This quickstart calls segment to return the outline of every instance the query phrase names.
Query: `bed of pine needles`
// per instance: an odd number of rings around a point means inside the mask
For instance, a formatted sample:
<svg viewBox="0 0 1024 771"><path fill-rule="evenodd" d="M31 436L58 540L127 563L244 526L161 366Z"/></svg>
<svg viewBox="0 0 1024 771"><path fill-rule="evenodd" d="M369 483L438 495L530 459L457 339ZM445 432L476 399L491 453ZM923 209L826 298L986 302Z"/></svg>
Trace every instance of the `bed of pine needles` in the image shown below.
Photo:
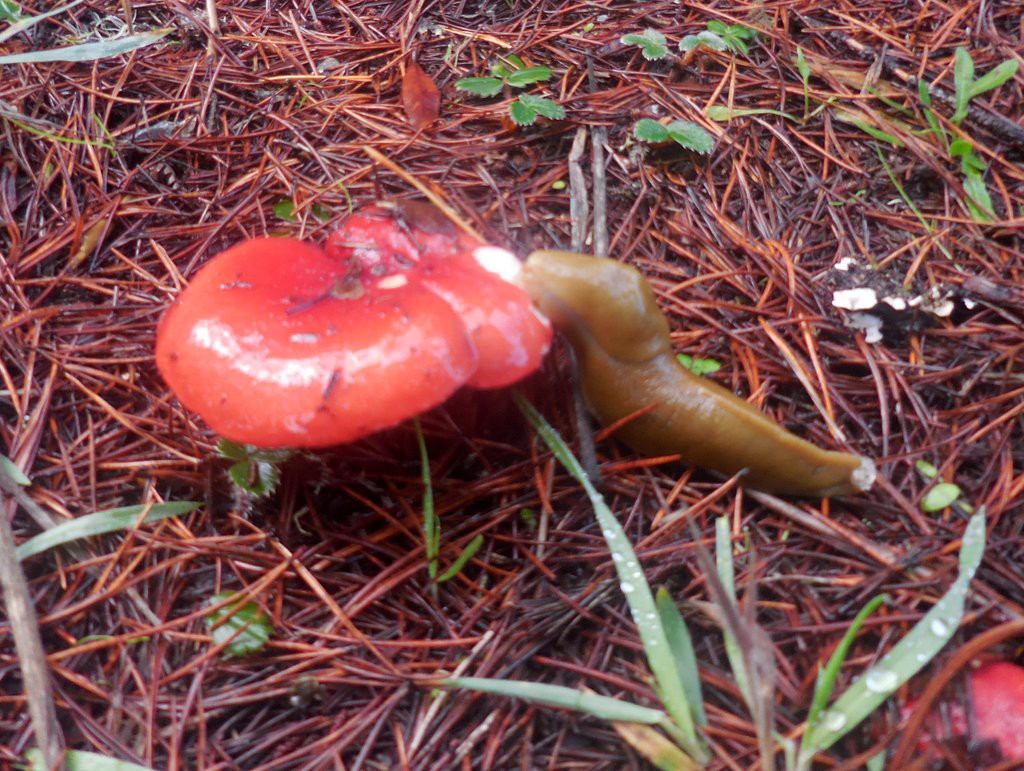
<svg viewBox="0 0 1024 771"><path fill-rule="evenodd" d="M572 245L574 217L589 251L594 208L607 219L608 251L649 275L672 326L675 349L723 364L714 376L811 440L877 458L881 479L867 496L791 502L801 519L679 464L645 462L611 439L598 442L604 494L633 541L651 584L670 587L693 631L705 689L714 768L758 768L756 735L725 658L682 510L711 542L714 516L732 518L739 587L757 583L757 613L777 658L777 730L791 736L804 720L815 675L861 606L882 591L892 599L860 632L840 681L847 684L927 611L956 575L962 510L921 511L928 482L914 466L926 460L988 516L989 542L960 631L924 672L822 760L830 765L901 738L899 704L936 676L970 639L1024 615L1022 524L1024 393L1024 180L1020 120L1024 75L977 99L959 131L985 160L994 222L971 218L958 165L927 138L916 77L953 93L953 50L967 47L980 74L1024 50L1020 4L1007 2L891 3L880 0L652 2L218 2L212 20L201 3L113 0L81 4L5 44L7 54L132 31L172 27L162 43L98 62L0 65L0 450L33 480L26 492L54 522L125 504L198 500L195 513L45 553L23 562L53 683L56 742L161 769L628 769L648 766L610 726L595 719L503 698L454 691L441 699L421 682L444 672L564 684L656 706L636 633L586 496L537 440L505 394L464 394L424 419L445 567L479 533L485 544L457 576L432 592L422 547L420 470L411 427L287 465L275 494L252 501L231 488L210 431L171 396L153 365L153 331L162 311L210 256L240 239L274 232L320 241L351 205L419 195L411 176L488 237L519 252ZM915 313L888 321L883 341L869 343L832 304L832 265L846 256L875 266L910 297L936 287L955 304L950 316ZM566 118L519 129L507 119L507 98L478 99L453 87L509 53L556 73L536 89L565 107ZM204 616L211 596L243 590L268 613L274 632L262 652L230 659L212 645ZM0 618L0 765L14 764L36 743L8 617ZM577 449L566 353L560 347L524 390ZM637 143L631 129L638 119L671 117L699 121L717 140L710 155ZM423 129L411 125L400 98L405 66L414 58L441 90L440 119ZM748 56L704 49L686 58L675 44L715 19L761 31ZM673 55L650 63L619 37L651 27L666 34ZM5 494L2 510L20 544L42 526ZM572 144L582 128L584 185L569 185ZM977 650L978 657L1020 658L1020 637ZM702 112L711 105L790 113L747 112L716 122ZM972 747L945 749L950 767L971 767ZM811 67L806 119L798 47ZM901 138L900 147L848 121L851 112L877 131ZM591 161L595 138L604 160L595 182ZM907 577L911 565L931 569L927 583Z"/></svg>

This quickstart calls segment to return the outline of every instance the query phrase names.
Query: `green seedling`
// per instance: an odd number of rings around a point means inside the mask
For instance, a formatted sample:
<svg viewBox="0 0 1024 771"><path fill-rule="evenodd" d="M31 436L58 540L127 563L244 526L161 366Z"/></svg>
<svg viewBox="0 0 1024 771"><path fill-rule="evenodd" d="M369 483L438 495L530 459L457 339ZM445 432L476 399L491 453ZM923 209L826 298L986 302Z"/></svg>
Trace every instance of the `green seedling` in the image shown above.
<svg viewBox="0 0 1024 771"><path fill-rule="evenodd" d="M417 417L414 421L414 428L417 440L421 465L421 479L423 486L422 511L422 530L424 538L424 547L427 564L428 574L433 584L432 590L436 593L436 586L450 580L458 575L483 544L484 540L482 535L475 536L463 549L448 569L439 575L439 560L441 536L441 524L435 510L429 458L421 425Z"/></svg>
<svg viewBox="0 0 1024 771"><path fill-rule="evenodd" d="M687 52L703 45L719 51L728 51L746 56L749 52L749 45L757 40L758 35L757 31L741 25L728 25L718 20L712 20L707 23L707 29L694 35L687 35L680 42L679 46L681 51Z"/></svg>
<svg viewBox="0 0 1024 771"><path fill-rule="evenodd" d="M640 48L640 52L644 59L651 61L663 59L669 55L666 37L659 31L649 28L640 33L633 33L622 36L620 42L626 45L634 45Z"/></svg>
<svg viewBox="0 0 1024 771"><path fill-rule="evenodd" d="M970 54L964 47L957 47L954 56L955 111L950 121L959 126L968 114L970 102L975 98L1002 85L1016 74L1019 63L1014 59L1007 59L979 78L974 79L975 65Z"/></svg>
<svg viewBox="0 0 1024 771"><path fill-rule="evenodd" d="M677 360L686 368L696 375L701 376L711 374L717 371L722 367L721 363L714 359L694 357L682 353L677 355Z"/></svg>
<svg viewBox="0 0 1024 771"><path fill-rule="evenodd" d="M634 136L641 141L655 144L673 141L686 149L702 154L708 154L714 147L714 138L708 131L698 124L688 120L676 120L666 125L652 119L645 119L638 120L634 127Z"/></svg>
<svg viewBox="0 0 1024 771"><path fill-rule="evenodd" d="M798 47L796 57L796 65L802 81L804 101L804 120L806 121L809 115L810 92L809 91L809 81L811 73L811 68L807 61L802 49Z"/></svg>
<svg viewBox="0 0 1024 771"><path fill-rule="evenodd" d="M289 222L297 222L297 207L295 203L292 199L282 199L273 204L273 213L280 219ZM332 217L331 211L319 203L313 203L309 208L314 217L321 222L327 223Z"/></svg>
<svg viewBox="0 0 1024 771"><path fill-rule="evenodd" d="M244 492L257 497L269 496L276 488L280 480L280 465L288 460L294 452L286 449L272 450L263 449L250 445L236 443L221 437L217 443L216 448L221 457L235 461L228 469L229 477L236 486Z"/></svg>
<svg viewBox="0 0 1024 771"><path fill-rule="evenodd" d="M960 487L954 483L942 481L939 476L938 468L924 460L918 460L915 464L916 469L926 480L939 480L928 491L922 499L920 506L922 511L930 513L943 510L949 506L955 504L968 513L973 512L973 508L969 502L961 498L962 491Z"/></svg>
<svg viewBox="0 0 1024 771"><path fill-rule="evenodd" d="M507 58L508 64L500 61L491 66L492 75L488 77L477 77L463 78L456 82L456 89L468 92L481 97L494 97L507 88L519 89L549 80L552 76L552 70L545 66L537 66L527 67L520 57L510 54ZM509 116L518 126L528 126L533 124L539 115L555 121L565 118L565 110L552 99L524 92L509 104Z"/></svg>

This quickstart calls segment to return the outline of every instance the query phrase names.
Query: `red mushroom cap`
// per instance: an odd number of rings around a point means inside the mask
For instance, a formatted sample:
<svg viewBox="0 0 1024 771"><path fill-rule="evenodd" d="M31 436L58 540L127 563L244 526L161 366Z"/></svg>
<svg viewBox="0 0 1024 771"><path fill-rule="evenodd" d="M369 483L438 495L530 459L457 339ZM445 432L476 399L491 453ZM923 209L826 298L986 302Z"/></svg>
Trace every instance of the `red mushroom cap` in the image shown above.
<svg viewBox="0 0 1024 771"><path fill-rule="evenodd" d="M514 383L537 369L551 342L552 332L549 322L535 312L528 296L511 275L519 270L519 261L509 252L486 244L461 232L433 206L415 201L404 201L384 206L366 207L349 216L329 237L326 248L332 258L357 264L377 276L415 275L428 288L446 301L465 322L478 354L478 368L466 384L481 388L498 388Z"/></svg>
<svg viewBox="0 0 1024 771"><path fill-rule="evenodd" d="M444 300L421 286L414 275L374 277L328 257L321 249L289 238L265 238L243 242L220 254L203 267L162 319L157 332L156 361L162 375L185 406L199 413L215 431L231 440L269 448L293 446L320 447L347 442L399 423L441 403L477 371L477 356L462 319Z"/></svg>

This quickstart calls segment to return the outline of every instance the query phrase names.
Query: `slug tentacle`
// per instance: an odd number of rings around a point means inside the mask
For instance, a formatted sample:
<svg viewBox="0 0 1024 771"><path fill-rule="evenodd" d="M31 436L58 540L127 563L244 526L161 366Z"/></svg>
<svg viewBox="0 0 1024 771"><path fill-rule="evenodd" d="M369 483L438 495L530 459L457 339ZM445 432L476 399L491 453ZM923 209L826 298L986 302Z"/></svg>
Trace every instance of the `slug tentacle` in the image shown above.
<svg viewBox="0 0 1024 771"><path fill-rule="evenodd" d="M635 268L609 259L558 251L545 250L532 253L525 264L524 283L536 306L563 333L576 353L583 393L592 411L605 425L644 410L615 434L641 453L649 455L678 454L683 461L730 475L746 470L742 483L769 492L797 495L828 496L868 490L877 474L871 460L854 454L824 450L792 434L735 394L711 381L694 375L677 361L671 347L667 320L657 307L651 286Z"/></svg>

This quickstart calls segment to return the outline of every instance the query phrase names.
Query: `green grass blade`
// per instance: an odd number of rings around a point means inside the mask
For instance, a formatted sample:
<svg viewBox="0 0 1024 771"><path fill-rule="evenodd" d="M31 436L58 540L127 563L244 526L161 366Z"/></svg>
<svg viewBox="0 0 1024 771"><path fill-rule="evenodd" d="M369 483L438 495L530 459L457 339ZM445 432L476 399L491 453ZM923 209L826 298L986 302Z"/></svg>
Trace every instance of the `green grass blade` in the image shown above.
<svg viewBox="0 0 1024 771"><path fill-rule="evenodd" d="M30 17L18 20L0 34L0 43L4 42L10 38L30 28L36 24L48 18L66 11L84 2L84 0L76 0L59 8Z"/></svg>
<svg viewBox="0 0 1024 771"><path fill-rule="evenodd" d="M735 582L729 521L727 517L718 517L715 523L716 531L715 554L718 575L729 598L735 604ZM743 695L748 707L754 708L743 655L738 642L725 623L722 628L725 649L737 686Z"/></svg>
<svg viewBox="0 0 1024 771"><path fill-rule="evenodd" d="M683 747L694 758L704 761L708 756L697 734L690 706L650 588L631 545L622 527L577 460L554 429L527 399L515 392L514 397L520 409L555 456L586 491L612 556L620 582L620 588L626 598L638 630L645 653L666 710L679 729Z"/></svg>
<svg viewBox="0 0 1024 771"><path fill-rule="evenodd" d="M471 558L472 558L484 543L484 536L477 534L462 551L449 568L441 575L437 579L437 583L444 583L458 575Z"/></svg>
<svg viewBox="0 0 1024 771"><path fill-rule="evenodd" d="M458 677L443 680L440 684L491 694L522 699L531 702L583 712L605 720L624 721L654 725L662 722L667 716L661 711L641 706L610 697L561 686L538 683L484 678Z"/></svg>
<svg viewBox="0 0 1024 771"><path fill-rule="evenodd" d="M35 51L0 56L0 64L59 62L84 62L113 57L156 43L170 32L170 28L135 34L109 40Z"/></svg>
<svg viewBox="0 0 1024 771"><path fill-rule="evenodd" d="M959 575L946 593L894 648L848 688L831 707L821 712L817 722L808 726L802 744L798 767L807 768L814 754L827 749L858 725L879 706L898 688L924 667L946 644L958 628L963 615L967 591L984 551L985 541L985 526L984 507L969 520L962 540Z"/></svg>
<svg viewBox="0 0 1024 771"><path fill-rule="evenodd" d="M684 620L670 594L664 587L660 587L656 594L656 602L661 622L664 628L695 723L702 726L707 725L707 718L704 708L700 677L691 636Z"/></svg>
<svg viewBox="0 0 1024 771"><path fill-rule="evenodd" d="M201 503L190 501L182 501L151 505L136 505L110 509L79 517L56 526L30 539L17 548L17 559L23 560L52 548L84 538L126 529L131 527L136 523L143 512L149 510L142 523L150 523L191 512L199 507Z"/></svg>
<svg viewBox="0 0 1024 771"><path fill-rule="evenodd" d="M819 672L812 701L807 720L808 724L814 724L831 697L841 668L847 657L851 646L864 622L880 605L888 600L888 595L883 594L875 597L860 611L853 621L825 667Z"/></svg>
<svg viewBox="0 0 1024 771"><path fill-rule="evenodd" d="M66 771L153 771L148 767L110 757L98 753L83 751L67 750L64 756L64 760ZM26 757L29 761L29 771L46 771L46 766L41 753L37 748L26 750Z"/></svg>

